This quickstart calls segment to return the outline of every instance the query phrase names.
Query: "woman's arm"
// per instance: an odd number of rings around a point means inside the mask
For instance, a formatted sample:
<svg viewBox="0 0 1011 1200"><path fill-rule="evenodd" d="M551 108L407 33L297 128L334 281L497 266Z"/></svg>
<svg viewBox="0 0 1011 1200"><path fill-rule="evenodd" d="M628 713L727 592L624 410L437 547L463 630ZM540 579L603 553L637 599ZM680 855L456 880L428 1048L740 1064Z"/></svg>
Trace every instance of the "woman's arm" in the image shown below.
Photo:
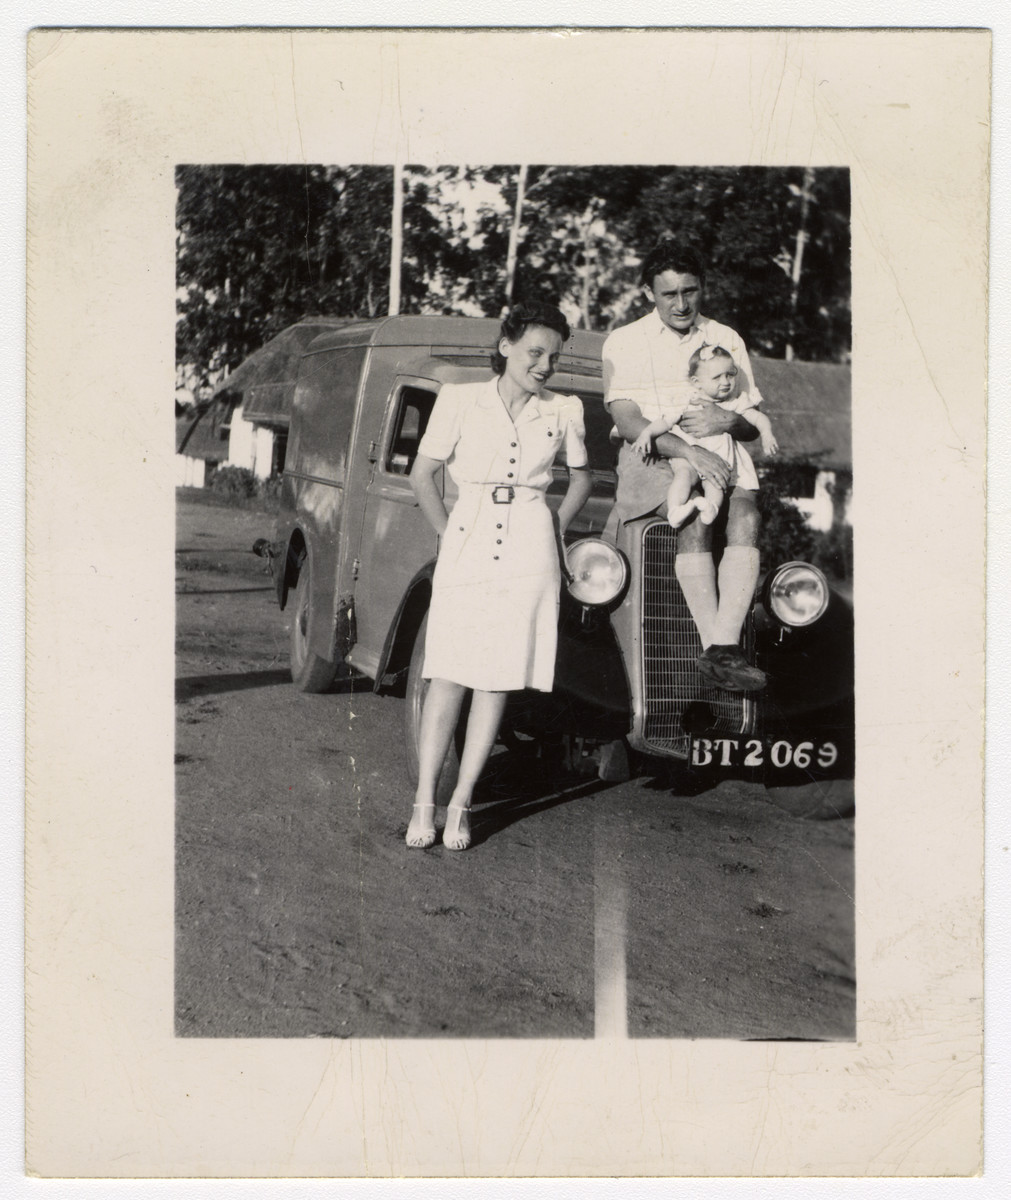
<svg viewBox="0 0 1011 1200"><path fill-rule="evenodd" d="M592 476L588 467L569 467L568 487L557 512L559 532L564 533L570 523L581 510L592 492Z"/></svg>
<svg viewBox="0 0 1011 1200"><path fill-rule="evenodd" d="M569 467L568 487L559 508L553 514L559 563L562 579L571 582L572 578L568 570L565 555L564 533L573 519L583 507L592 492L592 476L588 467Z"/></svg>
<svg viewBox="0 0 1011 1200"><path fill-rule="evenodd" d="M410 483L424 515L438 535L442 536L448 522L448 514L435 478L438 472L445 464L441 461L419 454L416 458L410 474Z"/></svg>

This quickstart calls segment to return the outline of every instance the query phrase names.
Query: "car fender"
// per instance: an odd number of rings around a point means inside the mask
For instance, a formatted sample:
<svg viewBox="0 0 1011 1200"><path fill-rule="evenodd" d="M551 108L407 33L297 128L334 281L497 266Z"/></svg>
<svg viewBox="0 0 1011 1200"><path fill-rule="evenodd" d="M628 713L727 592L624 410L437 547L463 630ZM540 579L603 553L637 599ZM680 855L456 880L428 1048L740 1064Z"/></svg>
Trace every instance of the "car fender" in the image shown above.
<svg viewBox="0 0 1011 1200"><path fill-rule="evenodd" d="M429 607L436 561L432 559L413 576L405 591L386 636L373 683L373 690L399 692L405 682L414 643L421 623Z"/></svg>

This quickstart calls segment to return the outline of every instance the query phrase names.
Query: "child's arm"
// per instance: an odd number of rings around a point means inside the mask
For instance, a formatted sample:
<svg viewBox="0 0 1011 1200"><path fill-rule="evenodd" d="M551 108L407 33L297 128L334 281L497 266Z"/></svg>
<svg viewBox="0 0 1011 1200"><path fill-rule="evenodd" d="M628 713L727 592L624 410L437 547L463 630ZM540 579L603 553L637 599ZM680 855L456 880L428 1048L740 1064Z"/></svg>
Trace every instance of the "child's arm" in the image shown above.
<svg viewBox="0 0 1011 1200"><path fill-rule="evenodd" d="M632 451L644 459L650 456L653 451L653 439L671 430L677 420L666 417L660 417L648 424L642 431L632 445Z"/></svg>
<svg viewBox="0 0 1011 1200"><path fill-rule="evenodd" d="M756 408L749 408L740 414L758 430L763 451L767 455L775 455L779 449L779 444L773 432L770 420L766 415Z"/></svg>

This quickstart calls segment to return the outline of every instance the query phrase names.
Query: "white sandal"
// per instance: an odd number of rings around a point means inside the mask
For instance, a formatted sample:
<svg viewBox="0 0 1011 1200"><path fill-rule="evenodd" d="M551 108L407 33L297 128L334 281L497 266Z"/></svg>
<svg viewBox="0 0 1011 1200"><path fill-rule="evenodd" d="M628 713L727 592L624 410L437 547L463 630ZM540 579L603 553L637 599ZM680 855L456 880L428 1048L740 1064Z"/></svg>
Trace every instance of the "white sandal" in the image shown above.
<svg viewBox="0 0 1011 1200"><path fill-rule="evenodd" d="M458 806L451 804L447 806L447 816L446 823L443 833L443 844L445 848L455 851L467 850L470 846L472 841L469 820L470 806ZM466 828L462 826L464 818L468 818ZM456 814L455 821L451 814Z"/></svg>
<svg viewBox="0 0 1011 1200"><path fill-rule="evenodd" d="M412 834L411 829L415 819L414 815L408 827L405 839L408 847L413 848L427 849L434 845L436 840L436 833L434 822L435 804L415 804L412 810L414 814L430 809L432 816L431 828L423 827Z"/></svg>

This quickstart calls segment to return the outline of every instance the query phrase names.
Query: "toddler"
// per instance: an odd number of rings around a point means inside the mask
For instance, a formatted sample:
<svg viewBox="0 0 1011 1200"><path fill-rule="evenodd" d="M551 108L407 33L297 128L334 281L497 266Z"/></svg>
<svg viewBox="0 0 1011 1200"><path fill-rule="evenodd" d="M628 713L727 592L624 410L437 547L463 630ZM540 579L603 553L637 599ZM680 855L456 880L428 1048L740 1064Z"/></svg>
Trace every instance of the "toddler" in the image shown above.
<svg viewBox="0 0 1011 1200"><path fill-rule="evenodd" d="M649 423L633 444L632 450L645 459L653 453L653 440L661 434L670 432L693 444L700 445L722 457L732 468L729 485L757 491L758 479L749 455L728 433L694 439L676 427L689 405L716 404L742 416L758 429L762 447L765 455L774 455L779 448L768 417L757 409L751 394L737 395L737 368L729 352L719 345L702 345L692 356L689 365L689 381L695 392L682 402L672 401L664 404L663 416ZM668 521L676 530L697 510L702 524L710 524L715 520L724 499L724 490L709 478L702 481L702 496L691 497L692 489L701 482L698 474L685 458L667 459L673 476L667 499Z"/></svg>

